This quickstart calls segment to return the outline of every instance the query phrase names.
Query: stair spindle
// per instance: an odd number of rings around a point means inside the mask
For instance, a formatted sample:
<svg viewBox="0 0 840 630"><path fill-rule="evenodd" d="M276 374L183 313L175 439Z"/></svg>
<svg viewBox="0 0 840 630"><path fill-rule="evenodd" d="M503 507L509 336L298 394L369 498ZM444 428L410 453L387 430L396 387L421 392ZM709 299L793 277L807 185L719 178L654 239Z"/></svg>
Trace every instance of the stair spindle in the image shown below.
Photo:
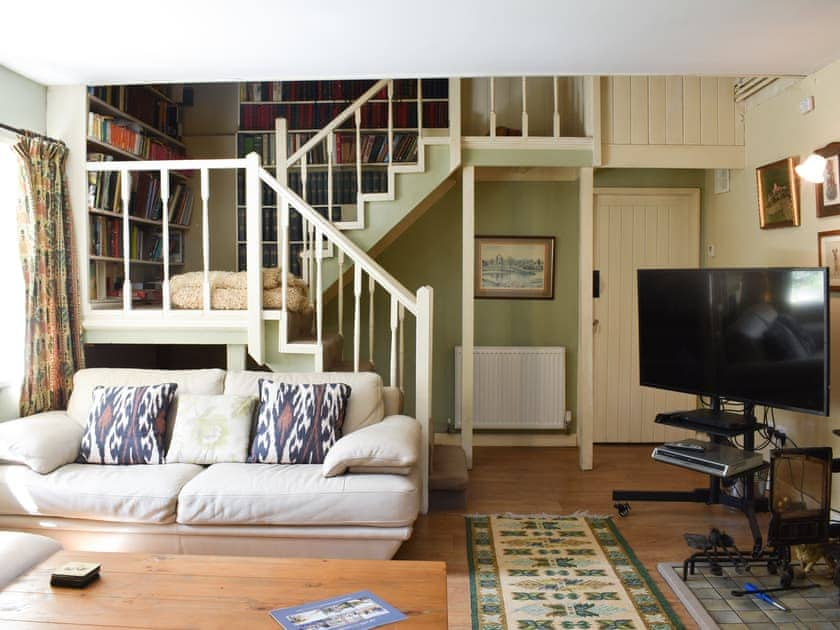
<svg viewBox="0 0 840 630"><path fill-rule="evenodd" d="M361 108L356 110L355 115L355 130L356 168L357 185L356 208L356 222L360 220L363 211L362 192L362 163L361 158L362 154L361 145Z"/></svg>
<svg viewBox="0 0 840 630"><path fill-rule="evenodd" d="M331 223L335 222L333 203L333 167L335 144L335 136L334 132L330 132L325 141L327 148L327 196L328 218Z"/></svg>
<svg viewBox="0 0 840 630"><path fill-rule="evenodd" d="M338 333L343 336L343 313L344 291L344 275L343 271L344 261L344 251L339 249L338 254Z"/></svg>
<svg viewBox="0 0 840 630"><path fill-rule="evenodd" d="M282 261L281 282L281 315L279 341L279 346L278 350L282 352L285 345L288 341L287 306L288 272L290 207L286 197L278 195L280 222L281 225L279 234L280 242L280 257Z"/></svg>
<svg viewBox="0 0 840 630"><path fill-rule="evenodd" d="M559 102L559 96L558 92L559 86L559 81L557 76L553 76L553 108L554 106L553 115L553 136L556 138L560 137L560 125Z"/></svg>
<svg viewBox="0 0 840 630"><path fill-rule="evenodd" d="M311 242L310 235L311 233L308 222L302 223L304 245L303 250L304 257L302 261L303 269L303 277L308 289L310 296L312 292ZM308 158L305 152L301 158L301 198L308 203L308 188L307 184L308 176Z"/></svg>
<svg viewBox="0 0 840 630"><path fill-rule="evenodd" d="M209 222L209 170L205 167L200 170L201 186L202 214L202 247L203 269L202 299L204 313L209 312L211 305L211 298L209 274L210 259ZM168 295L169 291L165 290L164 295Z"/></svg>
<svg viewBox="0 0 840 630"><path fill-rule="evenodd" d="M420 150L420 141L422 137L423 121L423 107L422 80L418 78L416 87L417 91L417 129L418 137L417 136L418 153Z"/></svg>
<svg viewBox="0 0 840 630"><path fill-rule="evenodd" d="M320 346L322 342L323 324L322 266L323 250L321 246L323 236L321 228L318 228L315 233L316 240L318 244L316 251L316 281L317 289L314 295L316 302L316 318L317 342Z"/></svg>
<svg viewBox="0 0 840 630"><path fill-rule="evenodd" d="M398 316L399 322L398 326L399 330L399 387L400 391L404 391L404 360L405 354L404 350L405 346L404 333L404 317L405 319L404 305L399 302L398 309Z"/></svg>
<svg viewBox="0 0 840 630"><path fill-rule="evenodd" d="M392 387L397 387L397 338L398 316L398 304L395 296L392 295L390 301L390 378L389 385Z"/></svg>
<svg viewBox="0 0 840 630"><path fill-rule="evenodd" d="M490 77L490 86L489 93L490 102L489 113L490 135L491 139L496 137L496 122L495 99L495 81L494 77Z"/></svg>
<svg viewBox="0 0 840 630"><path fill-rule="evenodd" d="M309 280L307 260L307 253L309 249L309 242L308 237L309 235L308 222L304 216L300 213L301 220L302 248L300 254L301 276L305 284L309 287Z"/></svg>
<svg viewBox="0 0 840 630"><path fill-rule="evenodd" d="M132 307L132 288L130 278L130 215L129 210L131 191L131 174L127 171L121 171L121 195L123 215L123 255L124 275L122 291L123 293L123 311L129 311Z"/></svg>
<svg viewBox="0 0 840 630"><path fill-rule="evenodd" d="M528 137L528 125L527 102L527 79L524 75L521 80L522 100L522 123L521 121L522 131L521 133L523 138Z"/></svg>
<svg viewBox="0 0 840 630"><path fill-rule="evenodd" d="M362 290L362 271L360 265L354 261L354 372L359 372L360 352L360 301Z"/></svg>
<svg viewBox="0 0 840 630"><path fill-rule="evenodd" d="M368 343L368 357L372 365L374 362L374 337L375 323L374 319L375 285L375 279L369 275L368 278L369 300L369 320Z"/></svg>
<svg viewBox="0 0 840 630"><path fill-rule="evenodd" d="M161 220L162 226L162 239L163 269L162 292L162 304L164 313L168 312L170 308L170 244L170 210L169 206L170 196L170 187L169 170L165 168L160 171L161 182L160 183L160 192L162 212ZM142 252L137 251L137 257L142 259Z"/></svg>
<svg viewBox="0 0 840 630"><path fill-rule="evenodd" d="M394 87L393 80L389 80L388 83L387 93L388 99L388 128L387 132L388 152L388 161L389 165L393 165L394 162L393 157L393 95Z"/></svg>

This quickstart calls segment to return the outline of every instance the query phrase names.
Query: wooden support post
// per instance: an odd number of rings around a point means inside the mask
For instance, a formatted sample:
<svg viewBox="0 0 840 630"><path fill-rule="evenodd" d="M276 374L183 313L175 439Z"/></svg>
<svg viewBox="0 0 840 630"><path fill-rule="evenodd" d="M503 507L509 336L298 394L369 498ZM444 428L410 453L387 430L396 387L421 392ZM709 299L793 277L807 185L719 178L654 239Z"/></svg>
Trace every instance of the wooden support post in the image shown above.
<svg viewBox="0 0 840 630"><path fill-rule="evenodd" d="M579 184L580 233L579 270L579 296L577 382L577 435L579 455L579 465L582 470L590 470L593 466L593 451L592 432L594 396L593 391L593 356L594 350L593 327L593 299L594 207L593 168L581 168Z"/></svg>
<svg viewBox="0 0 840 630"><path fill-rule="evenodd" d="M475 213L475 166L465 166L462 170L462 336L461 344L462 348L461 381L462 386L461 407L461 440L468 468L472 468L473 448L473 420L474 366L473 362L474 350L474 277L473 273L474 257Z"/></svg>

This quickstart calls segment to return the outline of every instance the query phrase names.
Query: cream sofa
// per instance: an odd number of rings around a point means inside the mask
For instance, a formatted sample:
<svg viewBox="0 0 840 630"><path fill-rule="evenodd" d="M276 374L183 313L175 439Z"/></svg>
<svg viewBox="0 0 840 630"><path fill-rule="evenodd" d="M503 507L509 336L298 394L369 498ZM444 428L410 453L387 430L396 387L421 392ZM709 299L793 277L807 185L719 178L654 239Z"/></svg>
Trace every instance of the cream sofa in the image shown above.
<svg viewBox="0 0 840 630"><path fill-rule="evenodd" d="M75 374L73 393L66 412L49 412L0 424L0 529L48 534L69 549L284 556L390 558L410 535L419 510L420 488L418 465L421 432L417 420L399 414L402 399L398 390L384 387L379 376L372 373L278 373L207 370L174 371L117 369L86 369ZM224 463L211 465L177 464L122 466L75 463L94 388L99 385L142 385L177 382L177 393L257 395L259 378L296 382L345 382L352 387L341 438L330 450L323 465L283 465ZM170 429L177 420L177 394L168 419Z"/></svg>

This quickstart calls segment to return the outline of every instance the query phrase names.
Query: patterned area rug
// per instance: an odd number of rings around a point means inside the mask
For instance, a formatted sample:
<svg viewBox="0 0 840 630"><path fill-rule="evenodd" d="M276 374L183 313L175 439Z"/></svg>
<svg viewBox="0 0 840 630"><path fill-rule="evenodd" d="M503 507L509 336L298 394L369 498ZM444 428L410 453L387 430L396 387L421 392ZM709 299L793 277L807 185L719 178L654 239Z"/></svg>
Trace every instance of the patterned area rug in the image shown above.
<svg viewBox="0 0 840 630"><path fill-rule="evenodd" d="M623 630L649 628L656 630L683 628L678 619L610 519L575 516L477 516L467 517L467 527L473 630Z"/></svg>

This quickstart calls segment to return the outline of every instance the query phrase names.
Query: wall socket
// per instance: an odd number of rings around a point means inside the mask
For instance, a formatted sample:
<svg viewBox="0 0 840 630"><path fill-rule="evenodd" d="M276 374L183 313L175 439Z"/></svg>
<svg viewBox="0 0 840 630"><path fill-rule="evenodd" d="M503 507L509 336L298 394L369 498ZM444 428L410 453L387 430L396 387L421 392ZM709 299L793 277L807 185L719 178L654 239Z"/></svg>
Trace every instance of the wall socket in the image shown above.
<svg viewBox="0 0 840 630"><path fill-rule="evenodd" d="M706 249L707 257L710 258L714 258L715 256L715 248L714 244L707 244Z"/></svg>

